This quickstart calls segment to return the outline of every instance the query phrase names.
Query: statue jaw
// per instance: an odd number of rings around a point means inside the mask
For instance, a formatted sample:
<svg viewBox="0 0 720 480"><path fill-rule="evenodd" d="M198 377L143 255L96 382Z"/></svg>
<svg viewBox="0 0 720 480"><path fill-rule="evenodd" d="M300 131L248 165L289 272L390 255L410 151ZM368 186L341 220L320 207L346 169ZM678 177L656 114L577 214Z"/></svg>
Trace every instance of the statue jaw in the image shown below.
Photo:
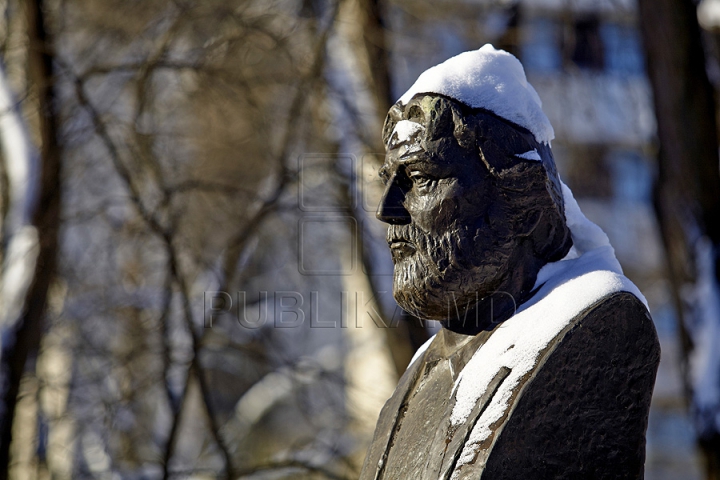
<svg viewBox="0 0 720 480"><path fill-rule="evenodd" d="M527 243L522 238L500 237L504 232L493 231L492 226L483 224L482 219L474 219L479 223L471 228L455 226L441 234L426 233L413 224L407 225L391 225L387 231L395 265L393 292L395 299L402 308L420 318L441 321L445 327L458 333L475 334L508 318L515 312L516 307L526 299L526 293L532 286L537 272L532 272L530 279L524 266L509 268L518 262L517 258L527 256ZM530 266L536 266L537 262L530 261Z"/></svg>

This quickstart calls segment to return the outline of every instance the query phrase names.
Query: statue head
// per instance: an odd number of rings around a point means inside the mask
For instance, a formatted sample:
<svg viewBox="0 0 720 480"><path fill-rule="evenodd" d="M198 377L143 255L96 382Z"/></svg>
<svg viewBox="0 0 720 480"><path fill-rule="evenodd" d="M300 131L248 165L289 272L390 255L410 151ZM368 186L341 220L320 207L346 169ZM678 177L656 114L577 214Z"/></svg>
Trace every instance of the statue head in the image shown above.
<svg viewBox="0 0 720 480"><path fill-rule="evenodd" d="M540 267L565 256L573 243L565 220L562 194L549 143L538 141L535 133L484 108L473 107L445 95L420 93L394 105L388 115L382 132L387 154L380 174L386 186L377 214L379 219L389 224L387 236L395 266L393 294L400 307L421 318L439 320L451 330L473 334L509 317L517 306L529 297Z"/></svg>

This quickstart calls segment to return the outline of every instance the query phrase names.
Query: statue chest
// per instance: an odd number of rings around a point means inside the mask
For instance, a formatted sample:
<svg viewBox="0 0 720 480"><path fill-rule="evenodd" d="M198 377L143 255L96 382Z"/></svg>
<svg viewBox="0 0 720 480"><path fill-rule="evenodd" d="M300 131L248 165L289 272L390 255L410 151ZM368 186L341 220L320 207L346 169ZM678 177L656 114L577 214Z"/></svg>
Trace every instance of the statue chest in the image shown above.
<svg viewBox="0 0 720 480"><path fill-rule="evenodd" d="M529 363L513 362L515 353L525 347L519 343L519 333L506 326L510 344L498 344L504 331L483 332L460 345L439 337L410 367L381 413L377 428L360 479L461 480L465 479L508 480L521 478L586 479L642 479L647 418L652 388L659 359L659 346L652 321L642 303L630 293L620 292L606 297L568 321L535 350L525 349L525 353L532 353Z"/></svg>
<svg viewBox="0 0 720 480"><path fill-rule="evenodd" d="M452 391L454 381L450 360L442 359L426 365L398 416L393 437L395 447L389 450L384 474L384 478L424 478L424 474L428 469L430 459L442 454L446 446L445 437L447 422L448 392Z"/></svg>

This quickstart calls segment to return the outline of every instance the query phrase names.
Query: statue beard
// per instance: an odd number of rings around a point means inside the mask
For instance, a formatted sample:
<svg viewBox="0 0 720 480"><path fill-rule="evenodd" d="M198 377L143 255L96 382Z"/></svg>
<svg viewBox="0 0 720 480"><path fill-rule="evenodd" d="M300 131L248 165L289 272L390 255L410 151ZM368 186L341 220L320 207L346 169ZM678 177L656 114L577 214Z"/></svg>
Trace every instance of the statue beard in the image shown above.
<svg viewBox="0 0 720 480"><path fill-rule="evenodd" d="M389 225L387 237L388 243L400 240L407 242L415 249L392 249L394 268L393 296L401 307L418 318L436 320L443 320L462 315L476 304L479 299L494 291L495 281L500 265L507 256L494 254L488 258L486 249L481 246L486 243L477 240L481 229L462 227L453 227L440 235L428 234L412 224L407 225Z"/></svg>

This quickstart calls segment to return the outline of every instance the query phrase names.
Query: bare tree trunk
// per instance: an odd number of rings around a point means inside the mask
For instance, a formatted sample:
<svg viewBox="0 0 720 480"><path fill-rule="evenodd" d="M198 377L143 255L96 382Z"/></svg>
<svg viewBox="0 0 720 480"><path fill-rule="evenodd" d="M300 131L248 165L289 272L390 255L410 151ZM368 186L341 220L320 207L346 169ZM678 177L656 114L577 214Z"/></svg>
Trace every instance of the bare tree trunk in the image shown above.
<svg viewBox="0 0 720 480"><path fill-rule="evenodd" d="M2 373L6 387L2 394L2 412L0 428L0 479L6 479L8 474L10 444L12 440L12 427L19 385L28 357L37 351L40 341L48 289L55 272L60 218L60 151L58 141L58 127L55 112L55 91L52 75L52 44L46 29L41 0L26 1L27 25L29 40L29 62L31 79L37 91L37 107L39 111L39 123L41 142L40 189L31 223L37 228L38 250L32 280L26 293L19 318L10 331L4 332L4 338L14 338L14 342L3 346L1 362Z"/></svg>
<svg viewBox="0 0 720 480"><path fill-rule="evenodd" d="M653 87L659 142L659 174L655 192L655 207L667 253L668 267L680 322L686 392L699 428L698 441L705 460L707 479L720 479L720 432L716 421L705 421L711 414L720 415L720 406L715 405L712 413L697 401L697 385L692 385L689 359L696 347L689 325L702 305L684 305L681 290L690 285L698 285L701 260L696 255L699 240L708 239L712 249L712 273L716 284L720 277L720 221L720 176L718 170L718 144L714 92L707 75L700 29L698 24L695 5L689 0L639 0L639 17L647 58L648 74ZM704 320L720 322L718 318ZM713 374L720 375L720 369Z"/></svg>
<svg viewBox="0 0 720 480"><path fill-rule="evenodd" d="M376 107L379 117L379 125L382 127L386 113L394 101L391 90L391 80L389 68L390 62L389 49L387 45L386 34L385 17L381 0L358 0L361 19L363 43L368 70L368 79L375 99ZM381 138L378 130L377 138Z"/></svg>
<svg viewBox="0 0 720 480"><path fill-rule="evenodd" d="M357 27L348 30L353 44L358 63L363 71L364 83L370 86L371 95L373 100L376 120L369 128L372 153L382 152L384 148L380 140L382 127L387 113L394 101L391 90L390 51L387 40L386 17L382 0L356 0L348 5L355 13L350 17L359 19ZM398 377L403 374L414 353L429 337L427 331L418 319L408 314L392 328L385 329L386 340L391 353ZM372 260L373 252L365 245L360 245L365 269L368 274L368 279L373 288L373 293L379 290L373 283Z"/></svg>

